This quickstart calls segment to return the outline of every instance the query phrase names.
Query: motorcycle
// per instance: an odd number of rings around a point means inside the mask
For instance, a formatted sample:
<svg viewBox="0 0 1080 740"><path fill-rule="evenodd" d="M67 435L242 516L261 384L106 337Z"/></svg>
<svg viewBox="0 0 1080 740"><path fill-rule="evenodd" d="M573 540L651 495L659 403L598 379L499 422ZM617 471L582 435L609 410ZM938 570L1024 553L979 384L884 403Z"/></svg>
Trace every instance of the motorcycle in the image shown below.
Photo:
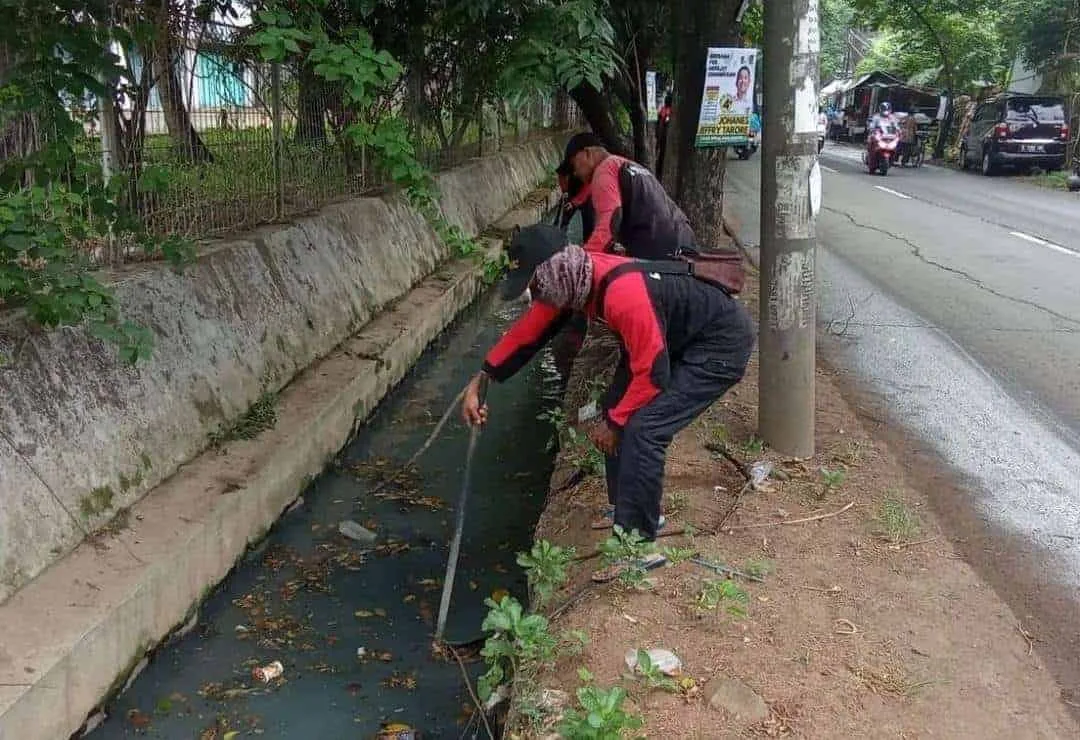
<svg viewBox="0 0 1080 740"><path fill-rule="evenodd" d="M748 144L735 147L735 153L740 160L747 160L759 149L760 143L760 132L750 132L748 135Z"/></svg>
<svg viewBox="0 0 1080 740"><path fill-rule="evenodd" d="M875 128L870 137L868 149L863 151L863 162L868 168L870 174L877 172L883 176L887 175L890 166L895 161L899 140L899 133L894 125L887 124Z"/></svg>

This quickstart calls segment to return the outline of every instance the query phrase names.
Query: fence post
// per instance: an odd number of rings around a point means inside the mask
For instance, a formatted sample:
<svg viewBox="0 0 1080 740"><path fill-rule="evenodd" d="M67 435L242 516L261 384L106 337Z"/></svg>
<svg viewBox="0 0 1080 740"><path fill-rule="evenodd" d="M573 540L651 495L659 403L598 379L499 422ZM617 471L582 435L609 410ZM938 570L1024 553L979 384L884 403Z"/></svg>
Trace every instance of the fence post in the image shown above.
<svg viewBox="0 0 1080 740"><path fill-rule="evenodd" d="M274 62L271 66L272 131L273 139L273 165L275 196L275 217L279 219L284 217L284 194L282 109L281 68L279 63Z"/></svg>

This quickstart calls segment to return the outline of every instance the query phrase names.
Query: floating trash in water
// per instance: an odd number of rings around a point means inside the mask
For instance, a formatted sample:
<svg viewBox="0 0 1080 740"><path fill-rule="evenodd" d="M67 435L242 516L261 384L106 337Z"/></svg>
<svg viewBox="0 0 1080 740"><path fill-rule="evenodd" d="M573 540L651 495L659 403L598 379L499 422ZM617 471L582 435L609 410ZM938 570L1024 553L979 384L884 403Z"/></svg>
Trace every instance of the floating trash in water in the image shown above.
<svg viewBox="0 0 1080 740"><path fill-rule="evenodd" d="M406 724L402 723L391 723L383 726L376 737L376 740L421 740L422 736L417 730Z"/></svg>
<svg viewBox="0 0 1080 740"><path fill-rule="evenodd" d="M251 674L255 680L267 683L282 676L284 672L283 664L279 661L274 661L267 665L254 668Z"/></svg>
<svg viewBox="0 0 1080 740"><path fill-rule="evenodd" d="M377 534L367 529L354 521L349 520L345 520L339 523L338 529L339 533L348 538L363 544L374 544L378 538Z"/></svg>

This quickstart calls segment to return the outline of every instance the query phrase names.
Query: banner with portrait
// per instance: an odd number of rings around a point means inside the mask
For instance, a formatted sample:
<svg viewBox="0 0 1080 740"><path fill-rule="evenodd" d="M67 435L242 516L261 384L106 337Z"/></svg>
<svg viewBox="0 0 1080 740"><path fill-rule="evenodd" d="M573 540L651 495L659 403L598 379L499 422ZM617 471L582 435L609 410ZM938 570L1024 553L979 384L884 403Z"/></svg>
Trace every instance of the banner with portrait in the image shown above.
<svg viewBox="0 0 1080 740"><path fill-rule="evenodd" d="M750 48L719 48L709 47L707 54L704 87L695 142L695 147L704 148L743 145L747 143L751 116L754 111L754 74L758 50Z"/></svg>

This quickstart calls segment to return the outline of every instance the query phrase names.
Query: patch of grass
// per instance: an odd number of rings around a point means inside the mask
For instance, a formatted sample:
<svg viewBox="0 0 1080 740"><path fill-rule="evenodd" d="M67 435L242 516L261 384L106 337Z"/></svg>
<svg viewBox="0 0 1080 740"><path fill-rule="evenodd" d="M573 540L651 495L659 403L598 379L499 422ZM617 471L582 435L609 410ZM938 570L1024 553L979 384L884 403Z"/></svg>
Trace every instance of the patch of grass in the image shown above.
<svg viewBox="0 0 1080 740"><path fill-rule="evenodd" d="M727 444L730 438L730 434L726 427L721 424L718 424L710 429L710 434L714 442L721 444Z"/></svg>
<svg viewBox="0 0 1080 740"><path fill-rule="evenodd" d="M699 609L713 611L720 609L736 619L742 619L746 617L750 599L749 595L745 590L732 580L722 579L724 580L708 580L704 582L697 598L697 605Z"/></svg>
<svg viewBox="0 0 1080 740"><path fill-rule="evenodd" d="M742 566L741 570L751 576L758 578L763 578L775 571L775 564L772 560L765 558L748 558Z"/></svg>
<svg viewBox="0 0 1080 740"><path fill-rule="evenodd" d="M674 565L688 560L694 556L696 551L691 547L682 547L672 546L661 548L661 551L671 564Z"/></svg>
<svg viewBox="0 0 1080 740"><path fill-rule="evenodd" d="M277 408L278 396L275 392L266 391L251 405L246 413L226 427L211 434L210 439L212 446L219 446L227 442L253 439L263 432L274 427L277 420Z"/></svg>
<svg viewBox="0 0 1080 740"><path fill-rule="evenodd" d="M838 489L842 484L846 476L845 471L840 469L832 470L822 467L820 470L824 488L826 492Z"/></svg>
<svg viewBox="0 0 1080 740"><path fill-rule="evenodd" d="M1025 175L1018 179L1035 186L1049 189L1066 190L1069 173L1064 171L1050 172L1040 171L1036 171L1028 175Z"/></svg>
<svg viewBox="0 0 1080 740"><path fill-rule="evenodd" d="M84 517L89 518L99 515L111 508L114 497L114 493L112 488L108 486L96 487L87 495L80 498L79 503L80 511Z"/></svg>
<svg viewBox="0 0 1080 740"><path fill-rule="evenodd" d="M675 516L687 510L689 503L689 492L680 490L671 493L667 498L667 502L665 506L665 513L669 516Z"/></svg>
<svg viewBox="0 0 1080 740"><path fill-rule="evenodd" d="M921 533L921 521L905 502L894 496L890 496L882 503L875 517L876 534L895 544L911 541Z"/></svg>
<svg viewBox="0 0 1080 740"><path fill-rule="evenodd" d="M746 440L741 444L741 448L744 453L748 455L753 455L760 454L762 451L765 443L755 435Z"/></svg>

